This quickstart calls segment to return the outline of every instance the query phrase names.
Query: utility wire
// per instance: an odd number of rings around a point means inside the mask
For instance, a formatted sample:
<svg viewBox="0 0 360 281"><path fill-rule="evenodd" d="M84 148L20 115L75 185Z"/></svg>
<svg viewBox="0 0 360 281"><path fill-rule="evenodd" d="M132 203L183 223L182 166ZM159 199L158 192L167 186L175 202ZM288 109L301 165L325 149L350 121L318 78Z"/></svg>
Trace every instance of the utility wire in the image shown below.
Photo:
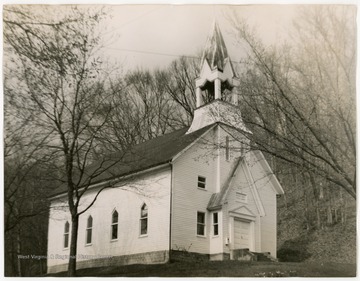
<svg viewBox="0 0 360 281"><path fill-rule="evenodd" d="M120 48L104 47L107 49L117 50L127 52L139 53L143 54L154 55L162 56L175 57L183 57L191 59L195 59L199 60L201 59L200 57L185 55L180 55L163 53L148 51L135 50L122 48ZM232 63L236 63L240 64L240 62L231 60Z"/></svg>
<svg viewBox="0 0 360 281"><path fill-rule="evenodd" d="M200 59L199 57L183 55L170 54L162 53L147 51L134 50L121 48L117 48L105 47L108 49L123 51L128 52L140 53L154 55L164 56L177 57L183 57L196 59Z"/></svg>
<svg viewBox="0 0 360 281"><path fill-rule="evenodd" d="M201 58L193 56L181 55L170 54L162 53L147 51L134 50L122 48L120 48L104 47L107 49L117 50L121 51L146 54L162 56L175 57L183 57L187 58L200 60ZM135 18L126 22L120 26L115 29L114 29L109 32L105 33L106 34L113 32L129 24L138 20L138 19L142 19L149 14L153 13L155 11L160 10L157 6L156 8L146 12ZM217 14L215 11L215 7L216 6L212 5L214 17L217 19ZM236 61L232 61L230 62L239 64L241 63ZM162 9L167 7L166 5L159 8Z"/></svg>

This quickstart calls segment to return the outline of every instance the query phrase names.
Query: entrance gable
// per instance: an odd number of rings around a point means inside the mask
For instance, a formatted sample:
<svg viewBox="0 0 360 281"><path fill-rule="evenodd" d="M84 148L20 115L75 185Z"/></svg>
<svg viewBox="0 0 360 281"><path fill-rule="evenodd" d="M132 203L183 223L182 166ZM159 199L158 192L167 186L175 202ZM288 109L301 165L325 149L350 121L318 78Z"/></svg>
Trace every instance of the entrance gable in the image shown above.
<svg viewBox="0 0 360 281"><path fill-rule="evenodd" d="M229 210L229 215L237 217L251 220L255 220L256 216L250 209L245 206L241 206L231 210Z"/></svg>
<svg viewBox="0 0 360 281"><path fill-rule="evenodd" d="M234 211L241 207L243 207L250 212L251 215L256 216L260 215L261 217L265 214L264 210L262 206L261 200L257 192L255 184L248 169L245 157L239 164L234 174L234 176L229 186L229 189L223 199L223 203L227 202L228 206L228 210Z"/></svg>

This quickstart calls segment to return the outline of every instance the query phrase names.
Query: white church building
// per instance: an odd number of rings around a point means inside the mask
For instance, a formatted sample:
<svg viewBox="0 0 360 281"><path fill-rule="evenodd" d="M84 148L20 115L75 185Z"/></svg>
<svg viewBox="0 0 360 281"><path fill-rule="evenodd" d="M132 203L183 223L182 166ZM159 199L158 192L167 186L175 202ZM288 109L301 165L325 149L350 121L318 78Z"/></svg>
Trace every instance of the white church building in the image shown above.
<svg viewBox="0 0 360 281"><path fill-rule="evenodd" d="M84 196L83 207L92 200L100 188L111 186L101 192L93 206L79 217L79 223L77 253L77 268L108 266L139 263L167 263L174 252L183 251L204 256L212 260L237 259L239 250L258 253L265 252L276 258L277 238L277 195L285 193L260 150L252 152L249 148L249 131L243 121L237 103L237 95L231 90L239 84L234 71L222 35L216 23L214 28L209 38L202 58L200 75L196 82L196 108L191 126L184 128L137 145L127 151L112 156L112 164L107 171L100 175ZM67 270L70 243L71 217L66 205L67 190L59 190L51 199L48 236L48 274Z"/></svg>

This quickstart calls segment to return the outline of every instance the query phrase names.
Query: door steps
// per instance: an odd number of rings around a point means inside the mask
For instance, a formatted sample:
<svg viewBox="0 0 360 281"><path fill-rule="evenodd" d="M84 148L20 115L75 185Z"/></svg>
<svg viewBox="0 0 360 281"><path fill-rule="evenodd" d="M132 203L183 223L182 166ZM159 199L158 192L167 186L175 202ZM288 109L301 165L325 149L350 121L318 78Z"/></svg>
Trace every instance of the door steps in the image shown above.
<svg viewBox="0 0 360 281"><path fill-rule="evenodd" d="M271 256L269 252L253 252L248 249L249 248L244 248L242 249L237 249L233 250L233 258L234 260L245 261L262 261L275 262L278 260L277 259Z"/></svg>

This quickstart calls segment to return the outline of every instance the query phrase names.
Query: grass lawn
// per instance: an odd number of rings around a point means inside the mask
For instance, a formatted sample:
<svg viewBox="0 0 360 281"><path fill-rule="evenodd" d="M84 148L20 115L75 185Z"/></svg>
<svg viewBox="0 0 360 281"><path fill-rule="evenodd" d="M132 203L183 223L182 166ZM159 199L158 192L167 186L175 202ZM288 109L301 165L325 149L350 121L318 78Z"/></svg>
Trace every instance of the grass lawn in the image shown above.
<svg viewBox="0 0 360 281"><path fill-rule="evenodd" d="M203 261L201 262L174 262L165 264L149 265L134 265L114 267L103 267L78 270L78 276L109 277L201 277L287 277L291 276L298 277L356 277L356 264L326 263L305 262L301 263L267 262L250 262L228 261ZM52 276L66 276L65 272L51 275Z"/></svg>

